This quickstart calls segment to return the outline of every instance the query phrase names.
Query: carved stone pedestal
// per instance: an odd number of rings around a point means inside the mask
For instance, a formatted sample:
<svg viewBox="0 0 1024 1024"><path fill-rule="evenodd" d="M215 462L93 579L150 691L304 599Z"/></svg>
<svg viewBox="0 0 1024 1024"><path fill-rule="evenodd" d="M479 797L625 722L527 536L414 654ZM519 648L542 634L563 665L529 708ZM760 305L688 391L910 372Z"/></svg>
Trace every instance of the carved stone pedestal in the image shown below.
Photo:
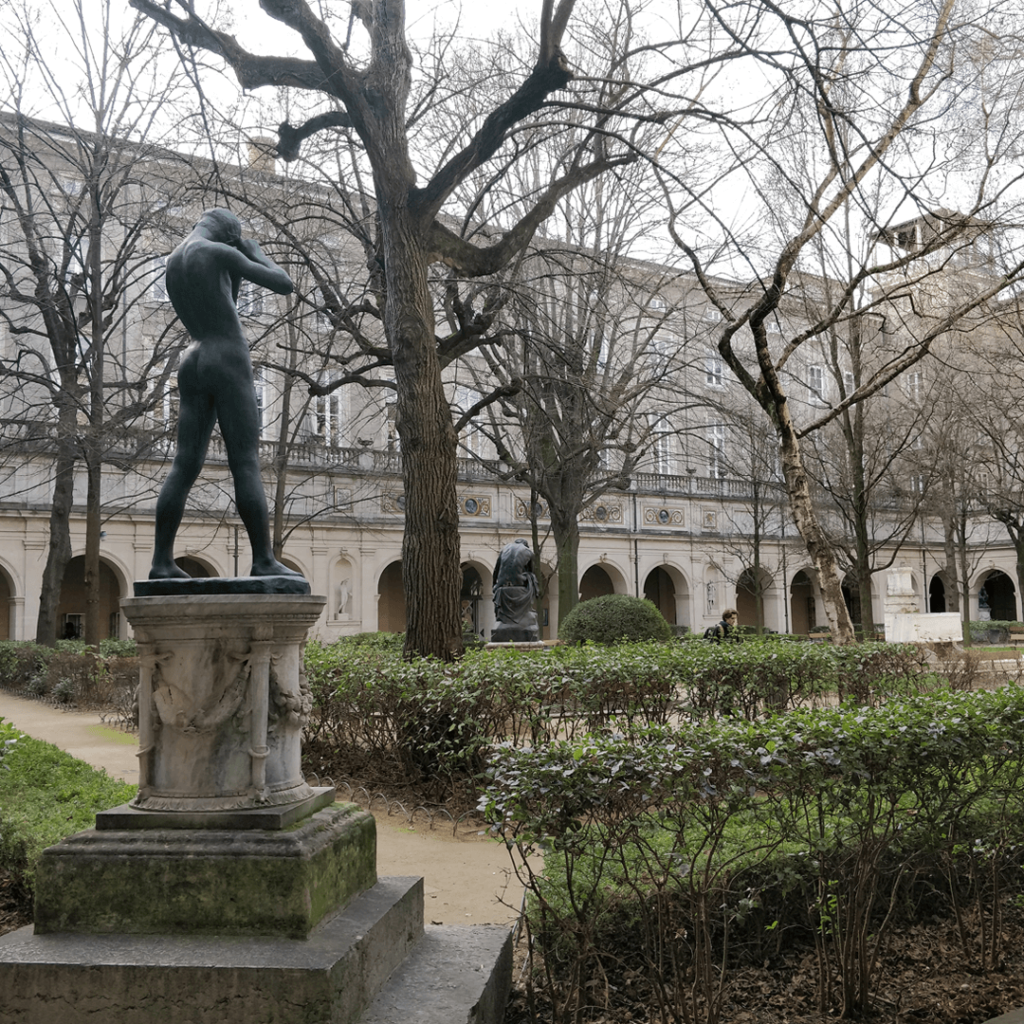
<svg viewBox="0 0 1024 1024"><path fill-rule="evenodd" d="M237 810L302 802L312 795L301 774L301 735L312 704L301 661L306 633L318 618L325 599L310 595L232 594L225 595L133 597L121 604L135 630L142 666L139 692L140 784L133 806L145 810L195 812Z"/></svg>

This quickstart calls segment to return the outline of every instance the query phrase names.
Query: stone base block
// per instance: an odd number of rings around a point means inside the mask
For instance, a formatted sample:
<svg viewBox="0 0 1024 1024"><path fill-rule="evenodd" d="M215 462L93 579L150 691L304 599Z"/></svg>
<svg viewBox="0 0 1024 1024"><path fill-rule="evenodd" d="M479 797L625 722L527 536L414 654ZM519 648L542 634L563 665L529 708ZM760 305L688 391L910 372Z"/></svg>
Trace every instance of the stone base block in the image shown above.
<svg viewBox="0 0 1024 1024"><path fill-rule="evenodd" d="M375 823L372 815L353 804L335 804L282 831L263 831L166 829L85 831L43 851L36 873L35 933L40 936L52 933L284 936L303 939L319 921L376 883Z"/></svg>
<svg viewBox="0 0 1024 1024"><path fill-rule="evenodd" d="M335 787L313 788L311 796L294 804L228 811L165 811L140 809L127 804L96 813L96 831L113 831L163 829L278 830L286 828L334 803L336 795Z"/></svg>
<svg viewBox="0 0 1024 1024"><path fill-rule="evenodd" d="M38 935L29 926L0 938L0 987L3 1024L93 1024L98 1021L120 1024L218 1024L241 1021L251 1024L346 1024L357 1020L423 935L423 899L421 878L384 878L311 932L307 939L202 937L198 936Z"/></svg>
<svg viewBox="0 0 1024 1024"><path fill-rule="evenodd" d="M393 1024L411 1022L418 1024L499 1024L503 1019L512 979L512 932L501 926L483 925L458 927L427 926L424 936L359 1020L359 1024Z"/></svg>
<svg viewBox="0 0 1024 1024"><path fill-rule="evenodd" d="M885 637L887 641L899 643L959 643L963 641L963 628L959 613L916 613L885 615Z"/></svg>
<svg viewBox="0 0 1024 1024"><path fill-rule="evenodd" d="M535 643L539 642L539 632L536 625L526 626L519 624L498 623L492 630L491 643L510 643L514 644Z"/></svg>

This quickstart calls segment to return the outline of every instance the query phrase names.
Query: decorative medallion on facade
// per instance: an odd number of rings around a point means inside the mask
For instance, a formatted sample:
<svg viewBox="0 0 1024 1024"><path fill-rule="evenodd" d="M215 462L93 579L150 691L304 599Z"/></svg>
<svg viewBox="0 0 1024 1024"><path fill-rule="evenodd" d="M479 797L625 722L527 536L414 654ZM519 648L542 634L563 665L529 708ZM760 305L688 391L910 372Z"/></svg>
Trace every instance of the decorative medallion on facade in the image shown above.
<svg viewBox="0 0 1024 1024"><path fill-rule="evenodd" d="M460 496L458 499L460 515L470 517L485 517L489 518L491 515L491 500L490 496L478 496Z"/></svg>
<svg viewBox="0 0 1024 1024"><path fill-rule="evenodd" d="M353 513L351 489L335 486L333 490L334 511L338 513Z"/></svg>
<svg viewBox="0 0 1024 1024"><path fill-rule="evenodd" d="M707 510L702 510L702 531L715 532L718 530L717 519L717 511Z"/></svg>
<svg viewBox="0 0 1024 1024"><path fill-rule="evenodd" d="M405 505L406 499L404 494L397 494L385 493L381 495L381 507L383 512L398 515L403 515L405 510Z"/></svg>
<svg viewBox="0 0 1024 1024"><path fill-rule="evenodd" d="M600 504L595 506L590 506L583 511L578 518L582 521L591 522L601 525L621 525L623 521L623 507L619 504Z"/></svg>
<svg viewBox="0 0 1024 1024"><path fill-rule="evenodd" d="M683 527L685 523L683 509L660 506L644 506L643 511L643 524L650 526Z"/></svg>
<svg viewBox="0 0 1024 1024"><path fill-rule="evenodd" d="M529 502L518 497L514 497L514 518L518 520L531 520ZM550 513L548 503L541 501L536 501L534 505L535 514L537 519L546 519L550 518Z"/></svg>

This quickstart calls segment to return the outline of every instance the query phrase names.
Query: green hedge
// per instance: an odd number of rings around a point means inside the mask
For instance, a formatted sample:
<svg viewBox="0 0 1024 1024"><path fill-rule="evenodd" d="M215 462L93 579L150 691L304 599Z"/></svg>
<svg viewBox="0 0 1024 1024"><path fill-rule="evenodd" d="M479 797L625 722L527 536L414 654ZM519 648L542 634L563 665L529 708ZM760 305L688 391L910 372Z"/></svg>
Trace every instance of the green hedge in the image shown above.
<svg viewBox="0 0 1024 1024"><path fill-rule="evenodd" d="M99 707L116 710L126 724L134 721L134 696L138 681L139 666L135 641L103 640L97 654L79 640L61 640L52 648L30 642L0 641L0 689L48 700L61 705Z"/></svg>
<svg viewBox="0 0 1024 1024"><path fill-rule="evenodd" d="M995 692L937 693L891 700L882 706L848 705L801 710L755 722L727 720L629 730L526 749L502 746L493 753L482 807L517 855L517 869L530 891L529 928L543 955L546 973L536 979L569 1019L586 1005L600 1012L601 979L626 969L650 980L656 997L686 1008L689 1020L714 1020L721 1009L729 972L742 961L764 962L784 940L803 935L813 953L820 1008L848 1016L868 1012L879 951L888 929L946 909L961 922L959 940L984 970L999 960L999 902L1004 886L1020 892L1024 830L1024 690L1008 687ZM532 870L527 855L541 847L545 852L543 872ZM962 923L982 922L980 935Z"/></svg>
<svg viewBox="0 0 1024 1024"><path fill-rule="evenodd" d="M699 721L724 713L747 718L821 700L827 695L854 696L867 705L936 681L922 674L922 657L917 648L868 643L842 648L772 639L733 645L643 643L612 646L567 645L529 651L511 649L471 651L456 665L426 659L402 660L399 647L353 639L328 645L313 641L306 646L306 669L314 700L306 747L307 766L317 772L342 766L348 774L431 782L439 799L481 770L485 751L498 742L543 744L557 737L574 738L617 721L631 728L662 724L676 717Z"/></svg>
<svg viewBox="0 0 1024 1024"><path fill-rule="evenodd" d="M36 863L42 850L69 835L93 827L96 813L128 801L134 796L136 789L72 757L53 745L22 735L10 723L0 719L0 867L8 872L17 885L30 889Z"/></svg>

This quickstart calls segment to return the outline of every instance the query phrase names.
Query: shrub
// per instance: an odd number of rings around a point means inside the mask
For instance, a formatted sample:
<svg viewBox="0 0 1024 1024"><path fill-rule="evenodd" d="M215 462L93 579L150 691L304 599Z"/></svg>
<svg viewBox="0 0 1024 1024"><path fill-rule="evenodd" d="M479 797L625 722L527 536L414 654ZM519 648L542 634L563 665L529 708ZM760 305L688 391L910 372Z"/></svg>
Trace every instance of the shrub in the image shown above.
<svg viewBox="0 0 1024 1024"><path fill-rule="evenodd" d="M813 953L820 1008L847 1017L869 1012L879 949L888 929L952 907L965 954L997 965L1001 938L995 923L986 939L986 919L997 922L1000 893L1008 881L1020 887L1020 853L1024 837L1024 750L1019 743L1024 690L1009 686L998 691L964 694L947 691L900 699L870 709L854 702L751 721L720 720L590 736L530 749L501 746L494 750L482 810L504 833L521 879L529 886L528 932L543 954L544 973L534 975L550 1003L565 1008L565 1020L589 1019L611 973L648 978L659 1000L683 999L689 1012L673 1019L713 1021L720 1016L732 967L771 956L773 944L804 937ZM982 923L979 941L962 926L969 916ZM539 847L544 849L543 868L528 858Z"/></svg>
<svg viewBox="0 0 1024 1024"><path fill-rule="evenodd" d="M582 602L564 617L559 626L559 638L571 643L591 642L606 644L651 640L666 641L672 638L671 628L657 608L649 601L622 594L612 594Z"/></svg>
<svg viewBox="0 0 1024 1024"><path fill-rule="evenodd" d="M132 658L137 657L137 645L134 639L121 640L114 638L108 638L100 641L99 648L101 656L106 659L115 658Z"/></svg>
<svg viewBox="0 0 1024 1024"><path fill-rule="evenodd" d="M1009 634L1011 630L1019 630L1024 629L1024 624L1015 621L999 620L973 620L969 623L971 640L975 644L1008 643Z"/></svg>
<svg viewBox="0 0 1024 1024"><path fill-rule="evenodd" d="M0 688L16 692L28 689L33 679L46 675L46 666L54 653L53 649L37 645L32 642L0 641Z"/></svg>

